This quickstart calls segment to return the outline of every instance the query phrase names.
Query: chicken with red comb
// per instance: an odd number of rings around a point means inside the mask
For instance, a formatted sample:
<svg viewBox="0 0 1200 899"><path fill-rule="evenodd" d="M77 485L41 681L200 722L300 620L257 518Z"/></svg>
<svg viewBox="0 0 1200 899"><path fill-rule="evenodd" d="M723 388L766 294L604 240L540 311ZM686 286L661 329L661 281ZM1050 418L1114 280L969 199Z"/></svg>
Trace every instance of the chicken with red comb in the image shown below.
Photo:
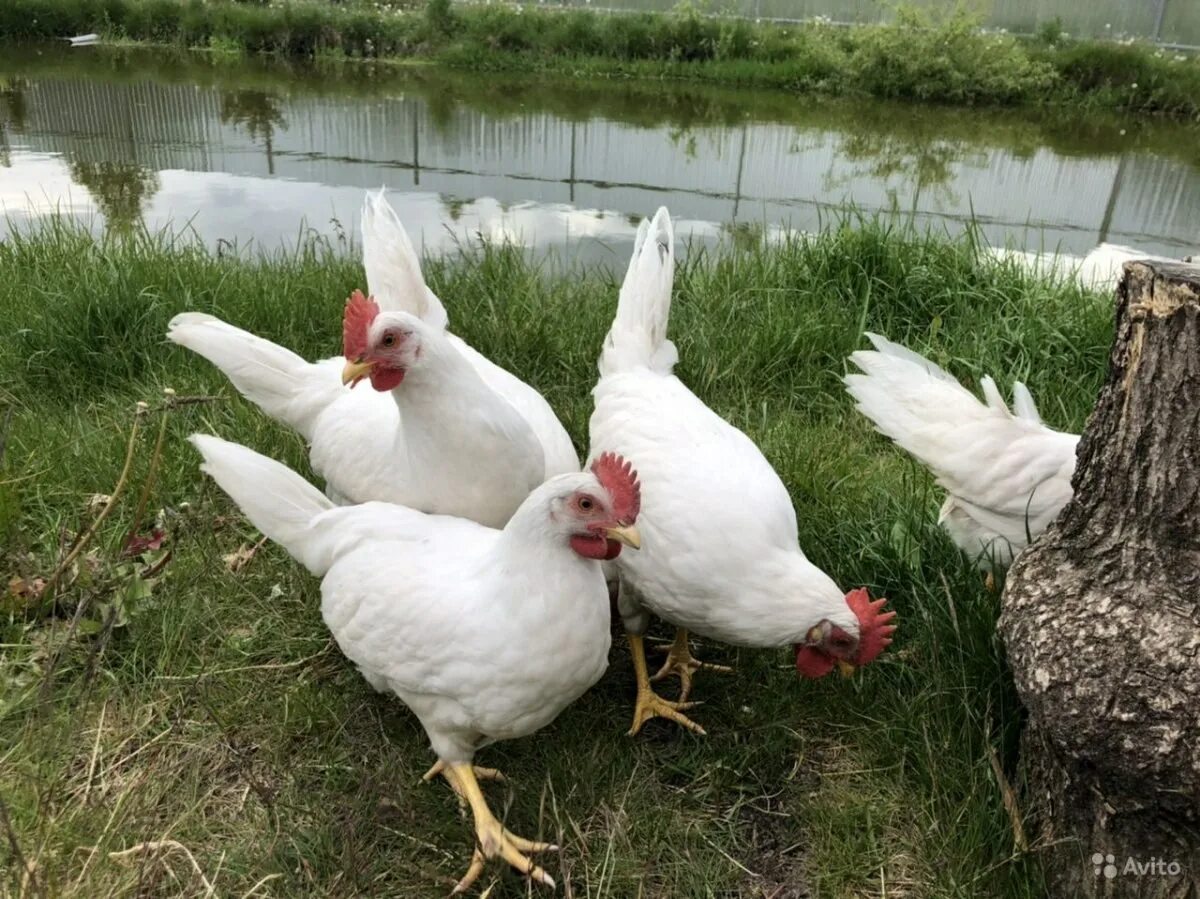
<svg viewBox="0 0 1200 899"><path fill-rule="evenodd" d="M637 697L631 734L656 715L703 734L703 729L686 715L694 676L698 670L731 670L700 662L690 654L688 633L747 647L792 646L798 675L818 678L838 667L845 673L876 659L893 639L895 614L861 588L845 593L799 547L796 516L786 487L752 440L713 412L672 373L679 354L667 335L674 267L673 230L665 208L650 221L643 221L620 293L615 318L603 345L590 425L591 445L636 459L641 480L639 526L645 542L642 551L616 558L619 580L618 607L630 642L637 682ZM676 626L676 638L661 669L651 678L647 669L643 636L653 614ZM676 674L682 683L679 701L670 701L653 692L652 682Z"/></svg>
<svg viewBox="0 0 1200 899"><path fill-rule="evenodd" d="M340 502L390 501L431 512L464 517L491 526L502 526L529 493L550 476L580 470L573 443L545 399L532 387L495 365L448 331L446 310L424 282L416 252L383 193L367 195L362 217L363 255L370 293L354 290L342 309L342 357L311 363L280 346L202 313L182 313L170 322L168 338L206 357L225 373L241 393L273 417L298 430L309 443L312 468L325 480L328 494Z"/></svg>
<svg viewBox="0 0 1200 899"><path fill-rule="evenodd" d="M476 843L470 865L453 892L464 892L482 873L486 859L497 857L535 881L553 886L553 880L532 856L558 847L517 836L491 810L476 779L484 773L472 764L477 751L493 742L525 736L542 728L599 679L607 667L611 638L611 617L602 560L620 558L641 545L638 531L639 485L633 466L617 455L601 454L590 471L556 476L533 490L502 529L380 502L338 507L291 470L246 448L206 435L193 435L192 441L204 458L203 467L261 531L321 579L321 615L341 650L376 689L394 694L412 710L426 732L438 762L427 777L442 774L473 814Z"/></svg>
<svg viewBox="0 0 1200 899"><path fill-rule="evenodd" d="M882 612L886 599L871 600L866 588L859 588L846 595L846 603L857 617L860 633L856 642L834 625L829 635L824 634L820 626L814 627L805 643L795 644L796 666L798 673L809 678L819 678L830 672L835 665L845 674L850 674L857 667L874 660L891 642L897 626L891 623L896 616L894 611Z"/></svg>
<svg viewBox="0 0 1200 899"><path fill-rule="evenodd" d="M362 361L368 350L369 328L380 312L379 304L372 298L365 296L361 290L354 290L347 300L343 314L343 354L347 361Z"/></svg>

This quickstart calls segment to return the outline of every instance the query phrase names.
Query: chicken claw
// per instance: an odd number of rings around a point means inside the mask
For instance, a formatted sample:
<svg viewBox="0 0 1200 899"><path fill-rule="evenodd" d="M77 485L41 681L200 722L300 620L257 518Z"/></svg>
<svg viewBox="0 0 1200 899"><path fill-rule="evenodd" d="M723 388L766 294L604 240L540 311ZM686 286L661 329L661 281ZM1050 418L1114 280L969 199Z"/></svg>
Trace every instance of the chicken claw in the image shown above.
<svg viewBox="0 0 1200 899"><path fill-rule="evenodd" d="M666 652L666 658L661 668L649 679L653 683L662 680L672 674L678 674L681 684L679 702L686 702L691 690L695 673L700 669L723 673L731 673L734 669L728 666L704 662L691 655L688 640L688 632L686 628L677 628L674 643L664 647L655 646L652 650Z"/></svg>
<svg viewBox="0 0 1200 899"><path fill-rule="evenodd" d="M664 699L656 694L651 687L645 658L644 643L642 636L628 634L628 638L632 654L637 682L637 695L633 723L628 733L631 736L636 735L647 721L655 717L661 717L672 721L700 735L706 735L706 730L681 712L700 704L695 702L674 702Z"/></svg>
<svg viewBox="0 0 1200 899"><path fill-rule="evenodd" d="M483 869L485 860L499 857L534 881L553 888L556 882L530 858L528 854L559 850L557 846L549 843L530 841L509 832L492 813L479 787L473 765L460 763L444 766L442 773L457 793L466 800L474 816L477 842L467 872L454 888L452 894L463 893L477 880Z"/></svg>
<svg viewBox="0 0 1200 899"><path fill-rule="evenodd" d="M504 774L497 769L478 766L472 766L474 774L477 780L484 780L506 782L507 780ZM444 775L447 766L445 762L439 759L421 778L422 782L428 782L440 775ZM447 776L447 781L457 793L457 783Z"/></svg>

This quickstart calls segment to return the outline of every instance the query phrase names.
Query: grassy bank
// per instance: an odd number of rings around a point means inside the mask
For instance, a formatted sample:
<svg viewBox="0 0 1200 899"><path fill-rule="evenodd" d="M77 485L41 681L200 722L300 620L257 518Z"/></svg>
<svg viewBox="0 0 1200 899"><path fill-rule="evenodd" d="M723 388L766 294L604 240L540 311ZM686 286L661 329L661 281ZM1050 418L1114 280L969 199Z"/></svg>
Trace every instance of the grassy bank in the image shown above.
<svg viewBox="0 0 1200 899"><path fill-rule="evenodd" d="M982 33L962 14L936 20L905 12L897 24L843 29L818 23L788 27L700 15L692 5L670 14L606 15L586 11L526 10L501 4L452 6L448 0L433 0L418 8L385 4L309 2L263 5L218 0L9 0L0 9L0 38L18 39L53 38L97 29L113 37L235 52L375 58L433 59L468 69L530 71L602 77L678 78L815 93L913 99L943 103L1007 105L1054 104L1200 119L1200 60L1144 46L1069 41L1051 27L1037 40Z"/></svg>
<svg viewBox="0 0 1200 899"><path fill-rule="evenodd" d="M237 260L151 238L102 244L64 224L0 244L1 384L10 415L0 483L0 540L9 583L0 618L0 859L13 894L82 897L203 894L205 877L216 895L442 895L466 864L470 830L445 787L417 783L431 758L421 730L398 702L373 692L331 644L319 616L317 583L271 545L236 571L228 561L258 536L200 474L185 435L203 429L247 443L307 472L302 441L239 399L212 367L162 340L167 319L182 309L208 310L313 357L337 351L342 298L364 280L359 264L312 246L278 258ZM894 650L855 678L798 684L786 653L704 646L708 658L737 665L736 676L699 678L705 740L653 723L639 739L626 738L633 672L620 647L603 682L540 735L487 749L480 761L506 770L513 783L488 789L522 834L545 833L565 847L548 869L577 896L1041 897L1036 854L1017 855L990 755L1012 770L1019 714L994 635L997 602L936 527L937 497L929 481L852 412L838 380L865 327L929 352L963 378L1026 379L1051 423L1080 429L1101 381L1111 332L1109 300L977 265L970 245L909 236L870 224L833 229L814 241L717 257L694 253L679 272L672 327L683 358L678 371L712 406L756 438L794 494L804 548L838 580L890 596L903 621ZM596 356L615 303L615 287L605 274L549 275L507 248L428 267L459 334L542 389L582 446ZM44 580L118 480L137 401L148 402L126 492L49 603ZM125 535L158 517L165 543L122 558ZM162 389L219 399L162 411ZM498 897L524 894L519 879L497 868ZM163 435L159 474L143 492L159 432ZM153 859L135 847L146 841L175 841Z"/></svg>

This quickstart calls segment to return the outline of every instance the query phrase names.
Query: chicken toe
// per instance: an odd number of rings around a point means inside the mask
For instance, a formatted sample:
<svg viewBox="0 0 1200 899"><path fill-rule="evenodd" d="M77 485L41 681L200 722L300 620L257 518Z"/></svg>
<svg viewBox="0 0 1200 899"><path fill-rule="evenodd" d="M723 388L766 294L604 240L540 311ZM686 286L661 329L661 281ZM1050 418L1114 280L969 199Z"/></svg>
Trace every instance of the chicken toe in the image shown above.
<svg viewBox="0 0 1200 899"><path fill-rule="evenodd" d="M655 717L661 717L672 721L700 735L705 735L706 731L698 724L682 713L700 703L693 702L672 702L657 695L652 689L645 659L644 641L641 636L629 634L628 638L633 659L637 684L637 695L633 723L628 733L631 736L636 735L647 721ZM684 639L686 644L686 631Z"/></svg>
<svg viewBox="0 0 1200 899"><path fill-rule="evenodd" d="M505 782L508 781L504 774L497 769L478 766L472 766L474 774L477 780L485 780ZM440 775L445 775L446 763L440 759L420 778L424 782L428 782ZM458 790L456 782L447 777L447 781L453 789Z"/></svg>
<svg viewBox="0 0 1200 899"><path fill-rule="evenodd" d="M680 677L681 688L679 702L686 701L691 691L695 673L701 669L721 673L731 673L734 669L728 666L704 662L692 656L688 642L688 631L684 628L677 628L675 639L669 646L652 648L666 653L666 658L660 669L649 679L652 683L660 681L675 673Z"/></svg>
<svg viewBox="0 0 1200 899"><path fill-rule="evenodd" d="M442 773L460 796L464 798L471 809L474 818L477 843L467 872L454 888L455 894L465 891L477 880L487 859L500 858L532 880L553 888L556 882L528 855L546 851L557 851L559 847L549 843L527 840L508 831L492 813L479 787L475 770L471 764L454 764L444 767Z"/></svg>

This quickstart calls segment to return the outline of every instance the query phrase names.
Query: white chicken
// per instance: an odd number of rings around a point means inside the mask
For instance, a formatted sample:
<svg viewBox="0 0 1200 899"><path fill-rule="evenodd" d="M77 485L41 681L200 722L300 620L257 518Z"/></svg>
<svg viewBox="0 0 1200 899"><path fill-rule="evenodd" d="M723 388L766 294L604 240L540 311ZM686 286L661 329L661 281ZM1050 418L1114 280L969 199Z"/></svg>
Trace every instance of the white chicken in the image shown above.
<svg viewBox="0 0 1200 899"><path fill-rule="evenodd" d="M1007 568L1017 554L1046 529L1072 496L1072 480L1079 437L1044 426L1034 400L1023 383L1013 383L1013 406L1010 411L991 376L980 379L986 404L933 362L876 334L866 334L875 349L855 351L850 358L862 373L847 374L845 383L858 408L883 433L930 470L947 494L938 519L957 546L989 574Z"/></svg>
<svg viewBox="0 0 1200 899"><path fill-rule="evenodd" d="M793 646L798 674L820 678L838 664L845 669L873 660L892 640L894 612L882 612L883 600L871 602L865 589L846 594L800 551L795 513L786 488L753 441L706 406L672 372L678 353L666 336L674 269L673 231L667 210L661 208L651 222L642 222L620 294L615 318L602 350L589 432L594 453L608 447L637 461L643 486L639 528L644 536L644 551L616 559L620 582L618 604L631 647L637 680L637 699L631 735L652 717L661 716L703 734L703 729L684 714L694 672L702 666L688 648L688 631L733 644L756 647ZM677 673L683 684L679 703L654 694L646 666L643 638L651 613L677 626L676 640L655 679Z"/></svg>
<svg viewBox="0 0 1200 899"><path fill-rule="evenodd" d="M478 843L469 868L454 892L465 890L480 874L485 858L500 857L536 881L554 883L529 855L553 847L514 836L491 813L478 785L472 761L477 750L495 741L525 736L545 726L600 678L607 666L611 623L607 588L597 560L617 558L623 544L637 549L638 480L628 462L602 453L587 472L559 475L536 488L500 531L461 518L427 515L401 506L378 502L338 507L290 469L247 448L204 434L190 438L205 459L202 467L238 505L254 525L321 579L321 613L340 648L377 690L393 692L419 717L439 762L430 773L441 772L472 810Z"/></svg>
<svg viewBox="0 0 1200 899"><path fill-rule="evenodd" d="M502 526L531 490L553 475L580 470L572 442L544 397L446 330L446 310L423 281L416 252L382 192L368 195L363 208L363 254L371 300L357 293L347 302L343 322L343 350L354 357L310 363L286 349L207 315L187 312L172 318L167 337L207 358L228 376L236 388L270 415L299 431L309 443L312 468L326 480L328 494L339 502L390 501L429 512L467 517L492 527ZM375 389L350 389L365 376Z"/></svg>

